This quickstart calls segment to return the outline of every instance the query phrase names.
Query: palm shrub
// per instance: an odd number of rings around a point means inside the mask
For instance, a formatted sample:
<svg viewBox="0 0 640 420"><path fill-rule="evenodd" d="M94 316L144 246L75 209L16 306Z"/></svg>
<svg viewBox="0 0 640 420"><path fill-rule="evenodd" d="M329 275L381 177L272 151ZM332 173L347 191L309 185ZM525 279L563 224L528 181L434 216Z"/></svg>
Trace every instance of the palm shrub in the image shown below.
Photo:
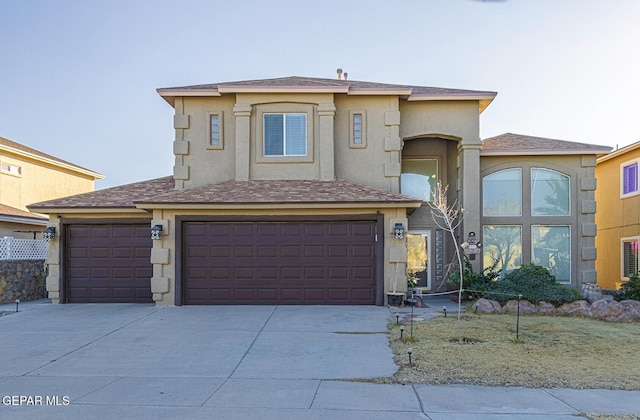
<svg viewBox="0 0 640 420"><path fill-rule="evenodd" d="M630 275L629 280L621 285L620 292L617 299L620 300L636 300L640 301L640 276L637 272Z"/></svg>
<svg viewBox="0 0 640 420"><path fill-rule="evenodd" d="M580 299L579 293L567 288L555 280L555 277L544 267L532 264L527 264L506 274L503 279L492 283L489 292L484 295L485 298L495 300L504 305L507 301L515 299L522 294L521 298L535 304L545 301L557 306Z"/></svg>

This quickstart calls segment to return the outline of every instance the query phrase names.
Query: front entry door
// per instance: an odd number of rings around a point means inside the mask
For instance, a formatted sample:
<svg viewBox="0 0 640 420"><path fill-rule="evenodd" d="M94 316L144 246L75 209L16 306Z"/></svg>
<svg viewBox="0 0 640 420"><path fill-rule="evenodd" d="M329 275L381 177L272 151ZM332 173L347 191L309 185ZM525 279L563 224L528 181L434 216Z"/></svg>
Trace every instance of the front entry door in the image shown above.
<svg viewBox="0 0 640 420"><path fill-rule="evenodd" d="M417 279L417 287L431 289L431 231L417 231L407 233L407 276Z"/></svg>

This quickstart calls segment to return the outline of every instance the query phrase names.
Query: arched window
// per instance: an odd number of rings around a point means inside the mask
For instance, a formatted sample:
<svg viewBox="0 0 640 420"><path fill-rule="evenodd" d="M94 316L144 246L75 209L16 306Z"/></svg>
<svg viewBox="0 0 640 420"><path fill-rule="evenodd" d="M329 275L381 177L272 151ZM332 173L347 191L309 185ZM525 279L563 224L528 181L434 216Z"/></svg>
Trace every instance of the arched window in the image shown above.
<svg viewBox="0 0 640 420"><path fill-rule="evenodd" d="M513 168L492 173L483 178L483 215L488 217L497 216L522 216L522 172L521 168Z"/></svg>
<svg viewBox="0 0 640 420"><path fill-rule="evenodd" d="M554 170L540 168L531 168L531 216L566 216L570 215L570 177Z"/></svg>

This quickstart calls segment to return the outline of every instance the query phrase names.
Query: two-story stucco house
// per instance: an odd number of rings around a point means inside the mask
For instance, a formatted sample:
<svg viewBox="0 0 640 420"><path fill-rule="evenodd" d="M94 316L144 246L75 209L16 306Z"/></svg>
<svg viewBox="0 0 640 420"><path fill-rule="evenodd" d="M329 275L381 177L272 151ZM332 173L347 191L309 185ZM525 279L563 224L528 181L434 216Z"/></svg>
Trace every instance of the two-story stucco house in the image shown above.
<svg viewBox="0 0 640 420"><path fill-rule="evenodd" d="M438 182L448 186L449 201L464 206L464 222L457 236L464 240L473 231L484 245L485 259L502 259L507 269L533 260L556 270L561 280L572 287L594 279L595 158L609 148L513 135L502 136L482 142L479 136L479 116L497 95L493 92L385 84L340 79L288 77L161 89L157 92L175 109L174 176L31 205L31 210L49 213L59 235L50 248L48 290L53 302L155 302L160 305L207 304L384 304L386 292L406 290L408 274L418 277L420 286L433 290L445 290L448 265L453 260L455 245L434 222L427 202ZM482 257L473 262L481 270ZM157 239L149 238L152 226ZM546 203L547 195L558 202Z"/></svg>
<svg viewBox="0 0 640 420"><path fill-rule="evenodd" d="M9 236L19 238L34 238L37 232L42 231L47 224L48 218L27 211L27 204L37 201L45 200L93 191L95 179L103 179L103 176L95 172L78 166L11 140L0 137L0 236Z"/></svg>
<svg viewBox="0 0 640 420"><path fill-rule="evenodd" d="M598 274L598 284L605 289L618 290L624 281L628 281L630 275L638 272L640 241L640 200L639 173L638 168L640 161L640 142L636 142L597 159L596 174L598 181L598 188L596 195L599 205L598 212L596 216L598 231L596 242L599 254L596 266Z"/></svg>

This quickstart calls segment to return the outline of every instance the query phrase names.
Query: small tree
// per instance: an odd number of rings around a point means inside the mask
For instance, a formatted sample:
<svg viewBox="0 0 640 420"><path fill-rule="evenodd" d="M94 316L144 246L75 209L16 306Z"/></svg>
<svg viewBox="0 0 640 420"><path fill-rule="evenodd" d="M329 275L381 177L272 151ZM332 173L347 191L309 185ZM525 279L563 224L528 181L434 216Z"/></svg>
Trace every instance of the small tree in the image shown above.
<svg viewBox="0 0 640 420"><path fill-rule="evenodd" d="M434 222L437 226L445 231L449 232L455 246L455 250L459 269L458 311L458 341L462 342L461 325L461 306L464 276L463 273L464 268L461 253L455 235L455 231L461 224L463 219L462 215L464 211L462 208L458 209L458 204L456 199L452 205L448 204L447 194L448 190L448 186L443 187L440 181L438 181L436 190L433 191L433 201L427 201L432 211L432 215Z"/></svg>

